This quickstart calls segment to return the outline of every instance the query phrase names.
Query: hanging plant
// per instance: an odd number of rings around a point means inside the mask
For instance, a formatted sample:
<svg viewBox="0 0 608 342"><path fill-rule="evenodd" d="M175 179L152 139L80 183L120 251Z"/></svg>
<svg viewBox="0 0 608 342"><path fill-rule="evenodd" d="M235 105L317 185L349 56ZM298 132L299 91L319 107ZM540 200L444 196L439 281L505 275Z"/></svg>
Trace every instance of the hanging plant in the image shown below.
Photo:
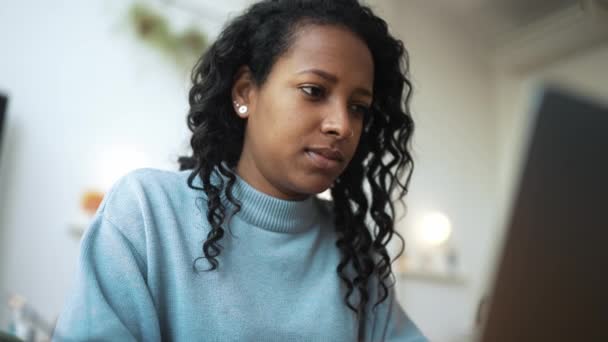
<svg viewBox="0 0 608 342"><path fill-rule="evenodd" d="M170 58L180 67L191 67L207 47L207 39L204 33L193 27L187 29L181 33L175 33L170 30L167 20L162 16L143 4L135 3L130 9L129 16L138 37L151 46L157 49Z"/></svg>

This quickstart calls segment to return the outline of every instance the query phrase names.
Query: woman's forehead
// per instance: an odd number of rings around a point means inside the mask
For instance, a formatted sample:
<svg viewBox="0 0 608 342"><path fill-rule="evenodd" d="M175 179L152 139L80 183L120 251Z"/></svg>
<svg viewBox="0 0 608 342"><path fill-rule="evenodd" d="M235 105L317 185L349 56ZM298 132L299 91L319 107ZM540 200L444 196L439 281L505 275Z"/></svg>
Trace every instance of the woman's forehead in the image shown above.
<svg viewBox="0 0 608 342"><path fill-rule="evenodd" d="M359 82L368 83L373 82L374 65L372 56L366 43L356 35L347 29L336 26L324 25L309 25L299 29L289 49L277 62L282 70L294 74L300 74L305 70L316 69L325 71L331 74L353 77Z"/></svg>

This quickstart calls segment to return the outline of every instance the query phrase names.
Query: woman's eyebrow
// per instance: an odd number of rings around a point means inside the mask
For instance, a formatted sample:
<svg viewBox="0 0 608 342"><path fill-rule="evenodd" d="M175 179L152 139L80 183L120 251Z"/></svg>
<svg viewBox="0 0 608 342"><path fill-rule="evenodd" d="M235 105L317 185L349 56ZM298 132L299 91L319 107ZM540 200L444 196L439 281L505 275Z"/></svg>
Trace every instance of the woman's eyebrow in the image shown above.
<svg viewBox="0 0 608 342"><path fill-rule="evenodd" d="M312 68L313 69L308 69L298 72L298 74L311 73L315 74L323 78L324 78L333 83L336 83L338 80L337 76L334 75L326 71L320 69Z"/></svg>
<svg viewBox="0 0 608 342"><path fill-rule="evenodd" d="M326 71L319 69L315 68L311 68L311 69L302 70L296 74L312 73L317 75L323 78L332 83L337 83L338 81L338 77ZM373 97L372 93L370 90L363 88L355 88L355 92L359 93L364 96Z"/></svg>

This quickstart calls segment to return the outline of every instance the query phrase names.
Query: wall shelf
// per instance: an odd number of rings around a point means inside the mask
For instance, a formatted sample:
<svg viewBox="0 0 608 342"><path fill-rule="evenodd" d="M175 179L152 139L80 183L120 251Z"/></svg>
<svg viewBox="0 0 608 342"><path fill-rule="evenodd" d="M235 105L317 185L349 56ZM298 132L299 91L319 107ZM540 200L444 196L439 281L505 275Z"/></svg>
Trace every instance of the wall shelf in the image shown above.
<svg viewBox="0 0 608 342"><path fill-rule="evenodd" d="M446 285L455 286L462 286L466 285L466 278L462 274L458 274L446 273L434 271L417 271L412 270L408 271L400 271L396 273L396 277L403 279L409 279L418 281L429 282Z"/></svg>

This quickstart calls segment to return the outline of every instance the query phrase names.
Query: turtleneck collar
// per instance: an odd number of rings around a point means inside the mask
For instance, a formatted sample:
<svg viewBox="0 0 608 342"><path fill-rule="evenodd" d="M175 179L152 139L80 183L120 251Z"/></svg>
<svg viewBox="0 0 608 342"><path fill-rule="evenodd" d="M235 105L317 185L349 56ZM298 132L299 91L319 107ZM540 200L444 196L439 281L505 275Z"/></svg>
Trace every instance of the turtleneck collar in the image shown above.
<svg viewBox="0 0 608 342"><path fill-rule="evenodd" d="M237 180L232 188L232 194L235 199L241 202L241 207L239 212L235 216L253 226L269 231L283 233L297 233L305 231L312 227L318 219L319 213L319 207L316 198L313 194L304 200L294 201L285 200L271 196L256 189L249 184L243 179L233 170ZM212 174L211 183L218 185L220 175L224 180L225 187L228 182L228 178L220 173L217 167ZM234 207L227 199L223 189L221 194L222 202L228 207L230 212ZM197 183L201 184L200 180L197 176Z"/></svg>

